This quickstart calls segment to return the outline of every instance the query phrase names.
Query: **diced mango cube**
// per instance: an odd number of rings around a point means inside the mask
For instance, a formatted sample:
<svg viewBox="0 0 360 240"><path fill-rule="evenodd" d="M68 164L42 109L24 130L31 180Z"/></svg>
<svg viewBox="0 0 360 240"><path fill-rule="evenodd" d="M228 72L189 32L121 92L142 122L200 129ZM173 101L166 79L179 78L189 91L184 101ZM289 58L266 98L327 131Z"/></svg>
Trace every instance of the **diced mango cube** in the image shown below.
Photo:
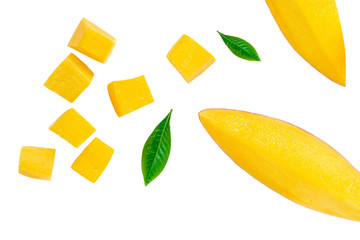
<svg viewBox="0 0 360 240"><path fill-rule="evenodd" d="M56 93L70 102L74 102L77 98L90 84L93 78L94 74L78 57L71 53L55 70L47 80L44 85L49 89Z"/></svg>
<svg viewBox="0 0 360 240"><path fill-rule="evenodd" d="M44 180L51 180L52 172L54 163L55 155L55 149L46 148L38 147L22 147L20 155L18 172L23 175L32 178Z"/></svg>
<svg viewBox="0 0 360 240"><path fill-rule="evenodd" d="M188 36L184 34L176 43L168 53L167 57L170 62L178 71L188 83L189 83L197 77L208 68L211 64L215 62L214 56L212 55L194 40Z"/></svg>
<svg viewBox="0 0 360 240"><path fill-rule="evenodd" d="M61 115L49 128L53 132L55 133L75 147L78 147L84 142L95 132L95 128L84 118L75 110L71 108Z"/></svg>
<svg viewBox="0 0 360 240"><path fill-rule="evenodd" d="M91 143L87 146L74 162L71 168L85 178L91 182L95 183L105 169L109 162L114 152L114 150L99 139L98 138L94 138Z"/></svg>
<svg viewBox="0 0 360 240"><path fill-rule="evenodd" d="M68 46L101 63L105 63L110 55L116 43L116 39L85 18L83 18L79 24L72 37L68 45Z"/></svg>
<svg viewBox="0 0 360 240"><path fill-rule="evenodd" d="M108 84L108 90L111 101L116 113L120 117L125 115L133 111L149 104L154 101L150 90L144 76L139 77L127 80L117 81L111 82L113 83Z"/></svg>

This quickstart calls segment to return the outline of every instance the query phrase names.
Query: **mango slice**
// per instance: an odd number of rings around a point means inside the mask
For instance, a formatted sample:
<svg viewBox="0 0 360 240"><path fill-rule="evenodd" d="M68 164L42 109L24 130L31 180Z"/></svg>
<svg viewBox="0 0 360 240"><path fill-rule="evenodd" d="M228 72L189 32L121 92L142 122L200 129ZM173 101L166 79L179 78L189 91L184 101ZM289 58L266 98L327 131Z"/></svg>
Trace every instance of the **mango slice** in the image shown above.
<svg viewBox="0 0 360 240"><path fill-rule="evenodd" d="M85 178L91 182L95 183L105 169L109 162L114 152L114 150L99 139L95 137L92 141L84 150L73 163L71 168Z"/></svg>
<svg viewBox="0 0 360 240"><path fill-rule="evenodd" d="M79 24L72 37L68 45L70 47L97 61L101 63L105 63L109 57L115 45L116 39L106 32L85 18L83 18Z"/></svg>
<svg viewBox="0 0 360 240"><path fill-rule="evenodd" d="M120 117L147 105L154 102L152 95L144 76L139 77L127 80L117 81L111 82L113 83L108 84L108 90L111 101L116 113Z"/></svg>
<svg viewBox="0 0 360 240"><path fill-rule="evenodd" d="M213 55L212 55L194 40L188 36L184 34L175 44L168 53L167 57L170 62L178 71L189 84L192 81L202 73L212 64L216 61Z"/></svg>
<svg viewBox="0 0 360 240"><path fill-rule="evenodd" d="M77 98L90 84L93 78L94 74L81 60L71 53L55 70L43 85L52 91L56 93L70 102L74 102Z"/></svg>
<svg viewBox="0 0 360 240"><path fill-rule="evenodd" d="M201 122L212 138L229 157L239 166L255 178L273 190L293 201L306 207L328 214L348 219L360 221L360 174L347 160L331 147L321 140L309 133L291 124L272 118L242 111L219 109L208 109L199 113Z"/></svg>
<svg viewBox="0 0 360 240"><path fill-rule="evenodd" d="M346 64L344 40L336 4L334 0L285 0L266 0L267 4L271 10L272 14L285 37L296 51L308 62L315 68L331 80L343 86L346 86Z"/></svg>
<svg viewBox="0 0 360 240"><path fill-rule="evenodd" d="M49 128L53 132L55 133L75 147L78 147L84 142L95 132L95 128L84 118L75 110L71 108L61 115Z"/></svg>
<svg viewBox="0 0 360 240"><path fill-rule="evenodd" d="M45 180L51 180L52 172L54 163L55 155L55 149L46 148L38 147L33 147L25 146L27 147L22 147L20 155L18 172L23 175L31 178Z"/></svg>

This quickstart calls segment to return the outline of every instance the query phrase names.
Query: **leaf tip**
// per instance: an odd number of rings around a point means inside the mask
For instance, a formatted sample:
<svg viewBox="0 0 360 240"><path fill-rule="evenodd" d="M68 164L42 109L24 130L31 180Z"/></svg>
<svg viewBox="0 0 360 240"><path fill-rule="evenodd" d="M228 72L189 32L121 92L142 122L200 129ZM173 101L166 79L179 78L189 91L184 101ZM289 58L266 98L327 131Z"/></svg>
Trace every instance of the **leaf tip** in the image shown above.
<svg viewBox="0 0 360 240"><path fill-rule="evenodd" d="M146 177L144 174L144 183L145 187L149 185L149 183L153 180L149 179L149 177Z"/></svg>

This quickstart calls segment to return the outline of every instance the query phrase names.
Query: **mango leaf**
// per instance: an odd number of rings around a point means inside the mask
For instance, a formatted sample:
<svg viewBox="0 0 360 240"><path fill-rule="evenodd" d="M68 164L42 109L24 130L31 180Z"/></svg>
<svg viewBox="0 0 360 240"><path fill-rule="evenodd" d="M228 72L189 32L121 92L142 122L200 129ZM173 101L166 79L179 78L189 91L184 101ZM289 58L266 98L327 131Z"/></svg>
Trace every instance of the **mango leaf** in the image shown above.
<svg viewBox="0 0 360 240"><path fill-rule="evenodd" d="M153 131L147 140L144 146L142 154L142 170L145 186L146 186L157 177L164 169L169 157L171 148L171 142L170 121L171 115L173 110L171 110L167 116L161 121Z"/></svg>
<svg viewBox="0 0 360 240"><path fill-rule="evenodd" d="M226 45L230 50L233 54L240 58L251 61L261 61L256 50L255 49L251 44L244 40L240 38L232 36L226 35L218 31L217 31Z"/></svg>

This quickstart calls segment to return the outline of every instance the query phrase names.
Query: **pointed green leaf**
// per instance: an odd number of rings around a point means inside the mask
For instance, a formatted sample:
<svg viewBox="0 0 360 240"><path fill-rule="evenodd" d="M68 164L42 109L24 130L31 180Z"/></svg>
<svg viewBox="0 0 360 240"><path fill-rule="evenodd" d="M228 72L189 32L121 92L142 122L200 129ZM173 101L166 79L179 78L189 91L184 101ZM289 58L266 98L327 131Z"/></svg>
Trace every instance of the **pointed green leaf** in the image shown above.
<svg viewBox="0 0 360 240"><path fill-rule="evenodd" d="M261 61L256 50L255 49L251 44L244 40L240 38L223 34L221 32L217 31L226 45L230 50L233 54L243 59L251 61Z"/></svg>
<svg viewBox="0 0 360 240"><path fill-rule="evenodd" d="M170 118L171 119L172 109L167 116L159 123L147 140L144 146L142 154L142 171L144 179L145 185L146 186L158 176L164 169L170 155L171 143Z"/></svg>

